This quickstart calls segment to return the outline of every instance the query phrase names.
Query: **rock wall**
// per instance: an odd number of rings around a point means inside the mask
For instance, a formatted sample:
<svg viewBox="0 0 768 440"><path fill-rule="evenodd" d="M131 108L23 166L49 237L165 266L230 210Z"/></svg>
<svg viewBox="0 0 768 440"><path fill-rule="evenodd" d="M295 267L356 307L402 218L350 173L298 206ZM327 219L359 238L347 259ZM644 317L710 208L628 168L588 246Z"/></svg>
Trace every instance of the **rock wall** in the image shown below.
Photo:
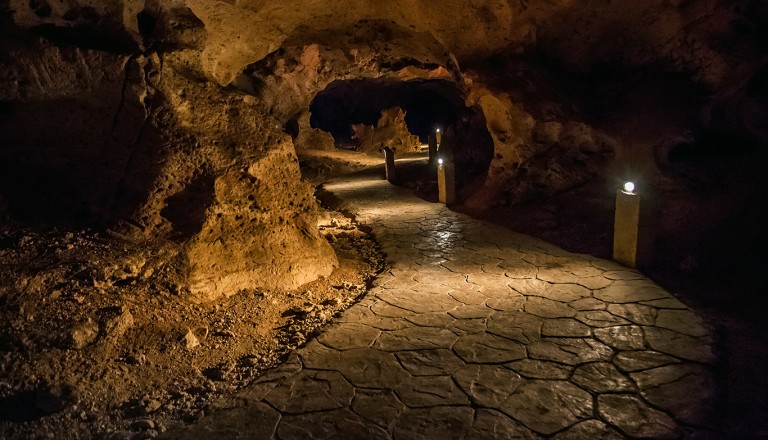
<svg viewBox="0 0 768 440"><path fill-rule="evenodd" d="M185 184L172 194L166 194L161 186L150 200L165 200L156 228L175 217L182 222L188 222L194 207L207 207L189 240L186 255L189 266L189 283L191 292L202 299L213 296L229 295L246 288L293 289L320 276L327 276L337 264L335 255L318 231L318 207L313 195L314 189L301 178L294 146L289 135L283 132L282 124L266 115L253 97L239 92L223 93L219 87L206 82L195 84L183 75L176 74L195 52L166 55L166 63L171 67L165 90L176 119L185 132L192 135L197 146L195 155L179 154L176 161L184 164L178 168L187 172ZM158 203L146 203L144 210L157 214ZM174 175L173 170L165 170L164 176Z"/></svg>
<svg viewBox="0 0 768 440"><path fill-rule="evenodd" d="M512 95L502 90L493 90L469 79L471 90L468 102L481 108L485 117L486 126L493 140L494 152L483 187L467 204L477 208L484 208L496 203L518 203L532 198L557 194L585 182L605 171L607 164L611 163L618 145L614 139L585 123L581 115L551 107L547 113L541 113L538 108L531 109L528 101L518 94ZM546 104L541 97L538 105Z"/></svg>
<svg viewBox="0 0 768 440"><path fill-rule="evenodd" d="M107 227L115 235L140 242L166 240L180 244L177 261L184 275L180 291L188 291L192 301L210 300L249 288L293 289L320 276L328 276L337 264L335 254L317 230L318 209L311 186L301 180L294 146L278 120L272 119L252 96L209 83L200 69L200 51L192 47L177 47L172 50L123 53L84 48L17 29L15 35L2 40L10 56L3 61L0 94L4 118L0 122L0 153L3 170L0 190L8 199L9 209L15 218L56 226Z"/></svg>
<svg viewBox="0 0 768 440"><path fill-rule="evenodd" d="M331 134L323 130L312 127L310 123L310 116L309 112L304 112L295 123L297 132L294 136L293 141L297 151L315 150L324 151L333 151L335 148L335 140Z"/></svg>

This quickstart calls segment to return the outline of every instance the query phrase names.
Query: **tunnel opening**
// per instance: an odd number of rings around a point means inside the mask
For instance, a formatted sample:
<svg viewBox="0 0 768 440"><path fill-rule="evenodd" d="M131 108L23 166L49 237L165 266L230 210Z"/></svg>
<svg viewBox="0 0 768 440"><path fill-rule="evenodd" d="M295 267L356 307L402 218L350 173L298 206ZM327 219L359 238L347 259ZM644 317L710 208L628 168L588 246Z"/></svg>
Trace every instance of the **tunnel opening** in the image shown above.
<svg viewBox="0 0 768 440"><path fill-rule="evenodd" d="M330 133L337 148L358 150L380 155L379 149L388 146L386 136L404 134L395 130L365 140L361 140L360 125L378 130L377 124L396 119L397 109L403 110L406 135L414 136L420 144L421 151L425 151L430 137L435 137L437 130L441 131L440 154L446 155L456 166L457 184L462 185L485 176L494 154L493 141L488 131L482 110L478 107L466 107L465 102L465 93L455 82L444 80L357 79L333 82L315 96L310 105L309 125L313 129L318 129ZM430 171L423 168L428 165L414 163L404 168L401 177L401 184L423 188L431 188L429 181ZM297 124L288 122L285 130L292 134L298 130ZM367 142L374 145L361 145Z"/></svg>
<svg viewBox="0 0 768 440"><path fill-rule="evenodd" d="M338 145L354 143L352 126L356 124L375 125L380 118L382 110L399 106L405 113L405 122L410 133L418 137L423 142L427 142L427 138L436 128L449 126L455 123L464 106L463 92L453 83L443 80L426 80L404 81L393 79L357 79L359 80L336 81L317 94L310 106L311 117L310 122L311 126L331 133Z"/></svg>

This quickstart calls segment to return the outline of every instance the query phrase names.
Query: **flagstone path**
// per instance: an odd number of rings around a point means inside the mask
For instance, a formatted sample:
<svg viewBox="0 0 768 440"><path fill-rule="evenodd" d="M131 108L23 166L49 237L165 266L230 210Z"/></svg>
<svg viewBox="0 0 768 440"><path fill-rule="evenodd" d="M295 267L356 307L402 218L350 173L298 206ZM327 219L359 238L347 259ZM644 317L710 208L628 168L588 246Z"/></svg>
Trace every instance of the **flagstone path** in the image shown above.
<svg viewBox="0 0 768 440"><path fill-rule="evenodd" d="M711 370L714 357L710 328L691 310L638 272L594 257L572 254L544 242L451 211L438 204L426 202L368 172L325 185L359 221L371 227L391 265L367 296L305 347L232 398L217 403L205 417L182 432L168 433L171 438L206 439L473 439L516 438L522 439L717 438L711 430L715 384Z"/></svg>

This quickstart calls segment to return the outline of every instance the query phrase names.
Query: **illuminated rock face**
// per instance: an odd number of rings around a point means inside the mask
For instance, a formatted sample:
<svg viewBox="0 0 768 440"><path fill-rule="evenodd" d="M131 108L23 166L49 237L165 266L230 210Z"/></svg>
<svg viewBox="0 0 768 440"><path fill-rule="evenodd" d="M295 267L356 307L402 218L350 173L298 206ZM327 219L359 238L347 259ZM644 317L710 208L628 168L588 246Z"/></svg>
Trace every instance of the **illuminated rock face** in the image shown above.
<svg viewBox="0 0 768 440"><path fill-rule="evenodd" d="M381 116L375 127L371 126L359 125L353 127L355 131L355 137L360 141L360 149L364 151L376 151L385 147L392 149L395 153L411 153L419 151L421 143L418 137L410 134L405 122L405 114L398 106L381 111Z"/></svg>
<svg viewBox="0 0 768 440"><path fill-rule="evenodd" d="M294 148L330 148L330 137L308 127L307 112L314 97L334 81L356 79L403 81L440 80L453 85L484 118L475 120L490 134L494 150L485 181L470 202L483 206L502 200L515 201L562 191L606 173L615 159L636 156L653 163L653 147L693 129L731 129L766 140L765 51L761 50L768 11L763 2L642 0L637 2L563 1L554 2L449 0L444 2L343 0L334 2L311 0L213 2L205 0L91 1L12 0L0 10L4 57L0 62L1 193L10 212L40 220L103 224L128 237L159 237L178 241L189 270L189 287L200 299L230 294L245 287L292 287L330 272L337 260L316 232L316 207L309 187L301 182ZM669 99L660 85L673 76L696 92ZM548 68L518 68L514 58L533 59ZM290 121L299 121L299 133L293 144L284 129ZM634 119L659 121L644 128ZM664 105L673 117L655 113ZM662 80L646 79L648 72Z"/></svg>

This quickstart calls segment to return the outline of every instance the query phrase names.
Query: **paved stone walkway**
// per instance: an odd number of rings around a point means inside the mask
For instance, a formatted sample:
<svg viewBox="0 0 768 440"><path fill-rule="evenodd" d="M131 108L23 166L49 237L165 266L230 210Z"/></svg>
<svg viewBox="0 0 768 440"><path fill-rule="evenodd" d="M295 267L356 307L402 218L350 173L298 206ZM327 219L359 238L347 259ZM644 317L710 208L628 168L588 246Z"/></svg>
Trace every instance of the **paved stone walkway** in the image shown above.
<svg viewBox="0 0 768 440"><path fill-rule="evenodd" d="M588 256L571 254L551 245L451 211L438 204L430 204L376 177L360 175L326 185L360 221L371 226L392 267L376 281L374 289L313 341L235 397L218 403L212 412L177 438L260 439L508 439L717 438L710 430L715 386L710 368L714 358L708 325L679 301L634 270Z"/></svg>

